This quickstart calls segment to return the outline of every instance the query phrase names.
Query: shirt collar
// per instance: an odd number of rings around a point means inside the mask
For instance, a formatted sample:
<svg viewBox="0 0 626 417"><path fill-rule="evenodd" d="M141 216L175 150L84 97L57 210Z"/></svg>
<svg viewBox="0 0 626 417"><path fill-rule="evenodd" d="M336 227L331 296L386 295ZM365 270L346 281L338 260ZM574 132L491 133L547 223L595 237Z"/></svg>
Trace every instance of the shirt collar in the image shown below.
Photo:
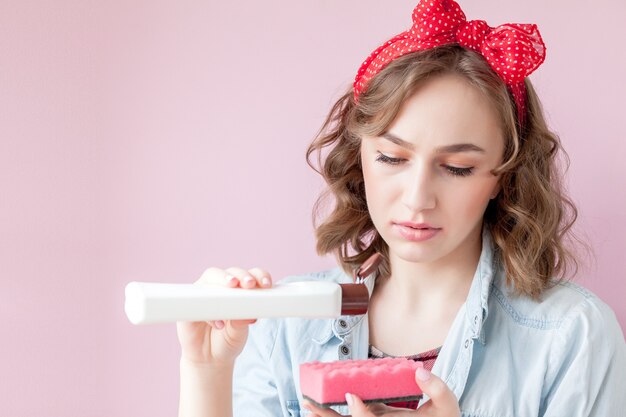
<svg viewBox="0 0 626 417"><path fill-rule="evenodd" d="M483 226L482 237L482 246L480 258L470 288L466 302L466 318L472 332L472 336L477 339L483 344L485 344L485 337L483 329L483 325L488 315L488 300L492 283L494 279L497 268L497 260L494 254L494 244L490 232Z"/></svg>

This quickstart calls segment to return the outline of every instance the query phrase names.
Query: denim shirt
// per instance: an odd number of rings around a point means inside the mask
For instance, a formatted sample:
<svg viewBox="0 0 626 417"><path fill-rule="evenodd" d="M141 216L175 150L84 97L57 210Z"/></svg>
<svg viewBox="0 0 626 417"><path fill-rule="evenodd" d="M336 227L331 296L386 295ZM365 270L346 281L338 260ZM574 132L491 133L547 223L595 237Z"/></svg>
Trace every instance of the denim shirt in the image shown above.
<svg viewBox="0 0 626 417"><path fill-rule="evenodd" d="M484 231L481 255L466 301L460 309L449 331L432 371L436 375L443 379L456 396L463 417L590 416L626 416L626 344L620 327L612 310L592 293L570 282L563 282L544 292L540 302L521 296L513 296L506 284L503 271L494 258L491 237ZM301 407L302 397L299 385L299 365L304 362L367 358L369 343L368 319L366 315L344 316L334 319L261 319L251 326L247 344L235 364L233 387L234 417L307 416L311 412ZM321 280L343 283L352 282L352 278L338 269L297 277L286 278L280 282L310 280ZM350 415L347 406L332 406L341 415ZM370 275L365 281L371 295L375 277Z"/></svg>

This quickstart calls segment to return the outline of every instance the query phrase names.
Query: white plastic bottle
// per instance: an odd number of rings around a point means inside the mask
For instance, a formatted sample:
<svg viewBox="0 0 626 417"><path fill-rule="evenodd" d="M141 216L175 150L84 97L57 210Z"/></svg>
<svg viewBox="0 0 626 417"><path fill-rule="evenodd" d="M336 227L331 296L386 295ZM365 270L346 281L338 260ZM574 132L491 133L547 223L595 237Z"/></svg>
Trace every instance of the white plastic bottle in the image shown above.
<svg viewBox="0 0 626 417"><path fill-rule="evenodd" d="M301 281L282 284L279 282L270 288L260 288L248 289L190 284L175 284L136 282L128 283L125 289L125 312L132 324L162 323L181 321L198 321L267 318L276 317L331 318L346 315L366 314L370 296L365 284L340 284L324 281Z"/></svg>

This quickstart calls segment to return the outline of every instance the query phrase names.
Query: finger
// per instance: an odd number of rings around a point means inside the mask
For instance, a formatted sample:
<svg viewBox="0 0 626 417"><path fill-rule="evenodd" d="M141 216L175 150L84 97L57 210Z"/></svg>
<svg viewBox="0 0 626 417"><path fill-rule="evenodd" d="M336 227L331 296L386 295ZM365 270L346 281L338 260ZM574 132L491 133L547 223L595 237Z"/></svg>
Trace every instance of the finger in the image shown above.
<svg viewBox="0 0 626 417"><path fill-rule="evenodd" d="M426 369L419 367L416 372L416 382L421 389L430 399L425 405L418 410L418 415L426 415L422 413L437 411L435 412L438 414L449 416L460 416L460 411L457 399L455 395L441 379Z"/></svg>
<svg viewBox="0 0 626 417"><path fill-rule="evenodd" d="M223 329L225 326L225 322L221 320L216 320L207 322L209 325L210 326L219 330Z"/></svg>
<svg viewBox="0 0 626 417"><path fill-rule="evenodd" d="M238 329L256 323L257 319L246 319L242 320L231 320L227 321L223 320L212 320L206 322L209 326L218 330L221 330L225 328L227 322L231 324L231 327Z"/></svg>
<svg viewBox="0 0 626 417"><path fill-rule="evenodd" d="M342 415L329 408L319 407L311 402L304 399L303 405L303 409L304 408L310 411L315 415L322 417L343 417Z"/></svg>
<svg viewBox="0 0 626 417"><path fill-rule="evenodd" d="M239 286L246 289L255 288L257 285L257 279L253 276L246 270L238 267L233 267L225 269L225 271L235 277L239 280Z"/></svg>
<svg viewBox="0 0 626 417"><path fill-rule="evenodd" d="M249 330L248 328L249 324L247 320L225 320L224 323L224 328L219 330L228 345L237 346L243 347L246 341L248 336Z"/></svg>
<svg viewBox="0 0 626 417"><path fill-rule="evenodd" d="M257 267L258 268L253 268L248 271L257 281L259 287L267 288L272 286L272 278L269 272Z"/></svg>
<svg viewBox="0 0 626 417"><path fill-rule="evenodd" d="M235 275L230 274L226 271L216 267L212 267L205 270L202 274L200 278L195 282L196 284L211 285L216 285L221 286L225 285L230 286L237 286L239 281L231 282Z"/></svg>
<svg viewBox="0 0 626 417"><path fill-rule="evenodd" d="M247 319L243 320L232 320L230 321L232 326L235 328L239 328L247 326L256 322L258 320L256 319Z"/></svg>
<svg viewBox="0 0 626 417"><path fill-rule="evenodd" d="M356 417L373 417L375 416L370 410L366 404L356 395L348 393L347 392L345 396L350 412L351 416Z"/></svg>

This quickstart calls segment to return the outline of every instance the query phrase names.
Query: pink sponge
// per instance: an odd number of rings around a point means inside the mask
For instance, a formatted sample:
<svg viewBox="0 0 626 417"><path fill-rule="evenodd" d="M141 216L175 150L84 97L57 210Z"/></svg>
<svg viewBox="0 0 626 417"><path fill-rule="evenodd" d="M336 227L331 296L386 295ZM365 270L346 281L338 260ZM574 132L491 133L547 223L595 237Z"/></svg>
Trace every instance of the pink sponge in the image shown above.
<svg viewBox="0 0 626 417"><path fill-rule="evenodd" d="M419 400L423 394L415 380L416 368L423 367L423 363L404 358L381 358L379 359L353 360L343 360L325 363L318 361L300 364L300 386L304 398L322 407L345 404L345 394L349 392L356 395L365 402L389 402Z"/></svg>

